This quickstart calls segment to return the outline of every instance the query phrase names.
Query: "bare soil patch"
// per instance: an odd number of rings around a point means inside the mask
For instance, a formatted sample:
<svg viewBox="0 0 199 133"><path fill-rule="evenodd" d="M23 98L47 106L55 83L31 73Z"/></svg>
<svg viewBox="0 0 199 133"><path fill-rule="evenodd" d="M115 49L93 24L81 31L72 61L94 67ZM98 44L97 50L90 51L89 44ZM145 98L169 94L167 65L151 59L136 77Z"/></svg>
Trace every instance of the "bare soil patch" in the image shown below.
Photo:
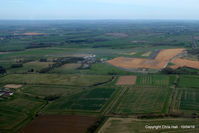
<svg viewBox="0 0 199 133"><path fill-rule="evenodd" d="M180 67L188 67L192 68L199 69L199 61L194 61L186 59L176 58L174 58L171 62L174 64L176 65L169 66L171 67L169 68L176 69Z"/></svg>
<svg viewBox="0 0 199 133"><path fill-rule="evenodd" d="M84 133L86 130L88 128L95 122L97 118L95 117L89 116L81 116L63 115L43 115L45 116L40 116L38 117L29 124L23 129L22 129L21 133Z"/></svg>
<svg viewBox="0 0 199 133"><path fill-rule="evenodd" d="M180 48L178 49L167 49L160 51L158 55L157 55L155 59L149 59L135 58L131 58L121 57L115 58L111 60L106 61L106 62L115 66L127 69L138 69L142 68L157 69L163 69L171 59L180 53L184 51L184 49Z"/></svg>
<svg viewBox="0 0 199 133"><path fill-rule="evenodd" d="M147 52L143 54L141 55L143 56L147 56L145 57L151 56L149 55L153 52L150 51L148 52Z"/></svg>
<svg viewBox="0 0 199 133"><path fill-rule="evenodd" d="M11 88L16 89L22 87L22 85L14 84L8 84L3 87L5 88Z"/></svg>
<svg viewBox="0 0 199 133"><path fill-rule="evenodd" d="M117 85L134 85L136 82L136 76L120 76L116 84Z"/></svg>
<svg viewBox="0 0 199 133"><path fill-rule="evenodd" d="M119 37L124 38L129 36L125 33L106 33L106 35L111 36Z"/></svg>

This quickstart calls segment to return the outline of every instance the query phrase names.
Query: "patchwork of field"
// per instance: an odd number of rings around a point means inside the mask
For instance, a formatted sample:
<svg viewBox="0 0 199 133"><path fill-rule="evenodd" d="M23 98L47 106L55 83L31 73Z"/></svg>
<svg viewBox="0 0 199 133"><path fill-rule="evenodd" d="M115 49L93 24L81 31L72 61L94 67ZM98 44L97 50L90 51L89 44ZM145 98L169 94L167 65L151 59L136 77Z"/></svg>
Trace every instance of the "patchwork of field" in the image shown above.
<svg viewBox="0 0 199 133"><path fill-rule="evenodd" d="M114 93L115 89L111 88L94 88L96 89L86 90L84 91L76 94L69 97L63 97L59 99L51 104L46 108L46 112L57 112L61 111L62 112L72 110L76 110L99 111L106 103L112 95Z"/></svg>
<svg viewBox="0 0 199 133"><path fill-rule="evenodd" d="M170 66L170 68L175 69L179 68L180 67L188 67L192 68L199 69L199 61L193 61L185 59L178 58L174 58L171 62L172 63L175 65Z"/></svg>
<svg viewBox="0 0 199 133"><path fill-rule="evenodd" d="M136 76L120 76L116 84L117 85L134 85L136 82Z"/></svg>
<svg viewBox="0 0 199 133"><path fill-rule="evenodd" d="M199 127L199 120L197 119L160 119L146 120L142 120L130 118L109 118L105 123L100 129L98 132L99 133L137 133L141 132L146 133L157 133L165 132L170 133L168 132L177 133L194 133L199 132L198 125ZM186 129L181 128L182 125L190 125L190 128L184 128ZM178 128L169 128L165 126L178 126ZM191 126L192 125L194 126ZM161 127L158 127L159 126Z"/></svg>
<svg viewBox="0 0 199 133"><path fill-rule="evenodd" d="M0 78L0 84L23 84L40 85L60 85L77 86L90 86L108 81L112 79L112 77L111 76L93 75L74 75L70 74L66 75L62 74L11 74Z"/></svg>
<svg viewBox="0 0 199 133"><path fill-rule="evenodd" d="M81 116L63 115L43 115L45 116L40 116L35 119L23 129L22 129L21 133L56 133L54 132L61 133L83 133L95 122L97 118L92 116Z"/></svg>
<svg viewBox="0 0 199 133"><path fill-rule="evenodd" d="M3 132L12 132L16 129L14 128L19 128L26 120L31 118L34 113L43 103L43 101L37 99L29 98L21 96L20 97L16 96L15 97L9 100L3 101L0 102L0 122L1 120L0 127L0 131Z"/></svg>
<svg viewBox="0 0 199 133"><path fill-rule="evenodd" d="M148 59L134 58L118 57L111 60L105 61L108 63L115 66L127 69L137 69L141 68L158 69L162 69L166 67L169 61L170 60L177 55L183 51L185 50L180 48L178 49L169 49L161 50L158 55L157 55L155 59Z"/></svg>
<svg viewBox="0 0 199 133"><path fill-rule="evenodd" d="M121 98L119 102L114 108L114 112L118 114L131 114L150 113L160 113L165 111L169 96L171 95L171 89L167 86L169 86L169 77L165 76L160 76L162 75L156 76L151 76L145 75L147 76L138 76L137 78L137 82L135 86L129 88Z"/></svg>

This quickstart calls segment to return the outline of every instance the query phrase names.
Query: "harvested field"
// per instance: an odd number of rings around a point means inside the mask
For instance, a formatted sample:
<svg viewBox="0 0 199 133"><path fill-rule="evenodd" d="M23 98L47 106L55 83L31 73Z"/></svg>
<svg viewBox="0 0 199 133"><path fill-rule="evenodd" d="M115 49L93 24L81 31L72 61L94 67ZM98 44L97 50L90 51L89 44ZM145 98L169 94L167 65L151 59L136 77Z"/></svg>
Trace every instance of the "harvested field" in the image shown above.
<svg viewBox="0 0 199 133"><path fill-rule="evenodd" d="M87 128L88 128L95 122L97 118L95 117L89 116L79 116L61 115L47 115L43 116L39 116L23 129L22 129L21 133L58 133L81 133L85 132Z"/></svg>
<svg viewBox="0 0 199 133"><path fill-rule="evenodd" d="M136 82L136 76L120 76L116 84L117 85L134 85Z"/></svg>
<svg viewBox="0 0 199 133"><path fill-rule="evenodd" d="M24 33L23 35L31 36L42 35L44 34L42 33Z"/></svg>
<svg viewBox="0 0 199 133"><path fill-rule="evenodd" d="M167 66L169 60L171 59L183 51L185 50L180 48L178 49L168 49L160 51L158 55L157 55L155 59L149 59L133 58L120 57L110 60L106 61L106 62L115 66L127 69L137 69L141 68L158 69L162 69Z"/></svg>
<svg viewBox="0 0 199 133"><path fill-rule="evenodd" d="M16 89L22 87L22 85L14 84L8 84L3 87L5 88L11 88Z"/></svg>
<svg viewBox="0 0 199 133"><path fill-rule="evenodd" d="M169 66L171 67L169 68L176 69L180 67L188 67L192 68L199 69L199 61L193 61L185 59L177 58L174 59L170 62L176 65Z"/></svg>
<svg viewBox="0 0 199 133"><path fill-rule="evenodd" d="M107 33L106 35L118 37L125 38L123 37L127 37L129 36L125 33Z"/></svg>

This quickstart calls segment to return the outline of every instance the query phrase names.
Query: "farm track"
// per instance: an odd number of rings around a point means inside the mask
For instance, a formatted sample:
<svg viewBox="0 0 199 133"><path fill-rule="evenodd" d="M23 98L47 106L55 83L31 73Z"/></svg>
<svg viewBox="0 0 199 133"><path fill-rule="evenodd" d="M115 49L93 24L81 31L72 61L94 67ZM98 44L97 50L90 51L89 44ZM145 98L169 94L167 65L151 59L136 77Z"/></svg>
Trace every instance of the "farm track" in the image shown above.
<svg viewBox="0 0 199 133"><path fill-rule="evenodd" d="M110 104L105 110L103 113L105 116L112 116L110 113L113 108L118 101L124 94L128 89L129 88L125 87L120 90L118 95L116 96L115 97Z"/></svg>
<svg viewBox="0 0 199 133"><path fill-rule="evenodd" d="M177 91L177 84L179 79L179 75L176 75L176 78L172 88L173 88L171 99L169 106L169 110L168 108L169 113L172 112L173 112L174 102L175 104L175 98Z"/></svg>

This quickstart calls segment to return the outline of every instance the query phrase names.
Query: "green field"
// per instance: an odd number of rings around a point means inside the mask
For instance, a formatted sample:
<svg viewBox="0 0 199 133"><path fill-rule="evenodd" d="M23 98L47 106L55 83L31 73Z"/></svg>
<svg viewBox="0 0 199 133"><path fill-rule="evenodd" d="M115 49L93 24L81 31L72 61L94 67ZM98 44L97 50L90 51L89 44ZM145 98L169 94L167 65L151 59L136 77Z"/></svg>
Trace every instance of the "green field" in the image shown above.
<svg viewBox="0 0 199 133"><path fill-rule="evenodd" d="M199 76L190 75L192 76L187 75L184 75L180 76L180 77L178 85L179 88L199 88Z"/></svg>
<svg viewBox="0 0 199 133"><path fill-rule="evenodd" d="M170 77L166 75L138 75L137 78L136 84L139 85L146 85L159 86L159 87L163 86L167 86L169 85Z"/></svg>
<svg viewBox="0 0 199 133"><path fill-rule="evenodd" d="M188 113L198 113L199 111L199 88L178 88L177 91L174 103L174 111Z"/></svg>
<svg viewBox="0 0 199 133"><path fill-rule="evenodd" d="M105 82L111 80L112 77L110 76L92 75L73 75L55 74L11 74L0 78L0 84L22 84L39 85L60 85L77 86L91 86L96 84Z"/></svg>
<svg viewBox="0 0 199 133"><path fill-rule="evenodd" d="M69 111L72 110L96 111L99 111L109 99L112 95L115 90L116 89L110 88L93 88L95 89L86 90L82 92L76 94L69 97L63 97L55 101L46 108L46 112L62 112L69 110Z"/></svg>
<svg viewBox="0 0 199 133"><path fill-rule="evenodd" d="M199 120L197 119L160 119L146 120L142 120L130 118L109 118L101 128L101 129L98 130L98 133L160 133L165 132L170 133L195 133L199 132L198 125L199 127ZM183 125L187 125L191 126L192 125L196 127L189 128L186 128L184 129L180 127ZM153 126L150 128L153 128L154 129L150 129L149 130L150 126ZM155 126L158 128L159 129L155 129L154 126ZM168 126L170 126L170 130L169 128ZM161 126L159 127L157 127L157 126ZM175 127L177 126L178 128Z"/></svg>
<svg viewBox="0 0 199 133"><path fill-rule="evenodd" d="M45 62L33 61L31 62L30 62L23 64L23 67L17 68L12 68L8 69L7 73L28 73L32 68L33 70L33 72L39 72L41 69L46 68L51 64L53 64L53 62Z"/></svg>
<svg viewBox="0 0 199 133"><path fill-rule="evenodd" d="M24 97L20 95L19 96L15 96L11 99L3 101L0 102L0 120L1 122L0 127L0 131L10 132L15 130L15 128L19 128L25 121L30 120L30 119L39 108L44 102L42 100L26 97Z"/></svg>
<svg viewBox="0 0 199 133"><path fill-rule="evenodd" d="M56 85L46 85L40 86L42 85L28 86L30 85L23 87L21 90L23 93L31 95L36 97L37 96L44 96L42 97L47 96L57 95L60 96L65 95L69 93L74 91L76 89L71 87L67 87Z"/></svg>
<svg viewBox="0 0 199 133"><path fill-rule="evenodd" d="M159 113L164 112L163 108L164 110L167 100L169 94L170 96L170 92L169 88L163 87L145 86L138 86L138 85L128 89L127 91L121 99L118 105L116 105L115 110L116 113L121 114L132 114L155 113Z"/></svg>

